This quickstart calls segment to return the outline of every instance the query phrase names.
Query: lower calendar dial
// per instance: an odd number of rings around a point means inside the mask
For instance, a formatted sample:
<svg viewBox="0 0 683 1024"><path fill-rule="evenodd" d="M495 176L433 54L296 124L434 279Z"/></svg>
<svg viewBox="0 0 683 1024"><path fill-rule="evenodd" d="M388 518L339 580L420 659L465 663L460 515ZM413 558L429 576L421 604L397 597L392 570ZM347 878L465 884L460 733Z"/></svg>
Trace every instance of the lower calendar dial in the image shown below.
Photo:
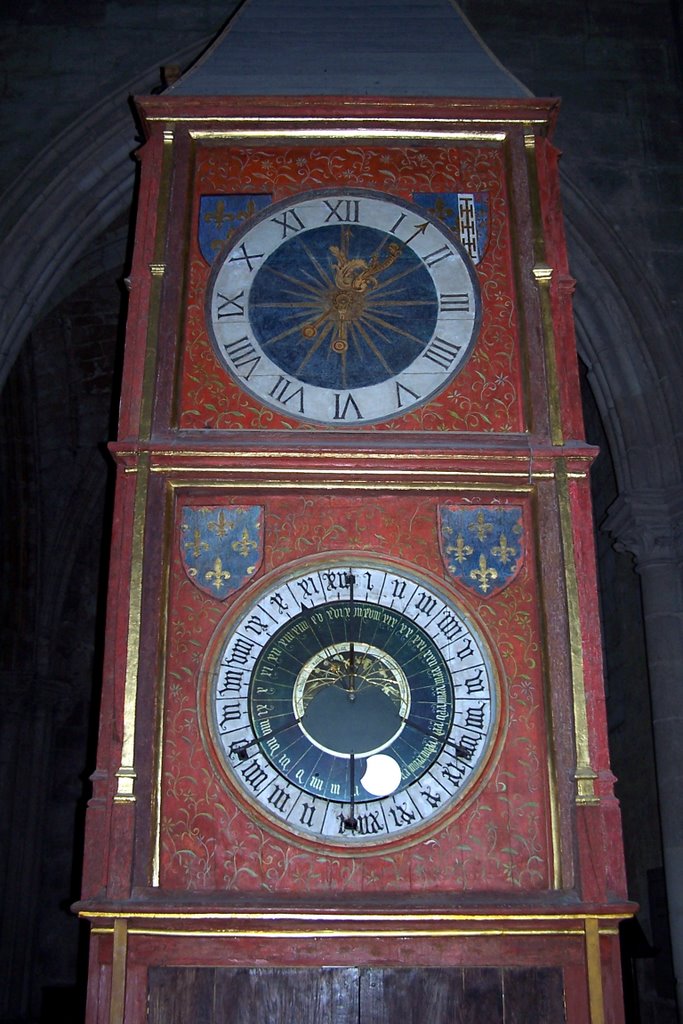
<svg viewBox="0 0 683 1024"><path fill-rule="evenodd" d="M391 841L428 826L465 799L487 767L500 723L500 693L491 655L480 630L446 593L417 575L388 564L351 560L291 574L266 587L219 638L208 711L214 751L241 796L286 830L318 841L353 847Z"/></svg>

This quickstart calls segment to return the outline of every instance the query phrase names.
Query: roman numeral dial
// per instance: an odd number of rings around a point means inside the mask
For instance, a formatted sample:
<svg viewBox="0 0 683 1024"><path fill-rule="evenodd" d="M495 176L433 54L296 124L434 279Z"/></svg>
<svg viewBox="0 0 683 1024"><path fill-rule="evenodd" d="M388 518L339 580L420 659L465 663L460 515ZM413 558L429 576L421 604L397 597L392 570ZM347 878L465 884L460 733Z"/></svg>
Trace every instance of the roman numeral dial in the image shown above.
<svg viewBox="0 0 683 1024"><path fill-rule="evenodd" d="M431 400L462 369L475 343L480 321L480 292L472 262L448 228L421 209L382 193L350 189L344 191L318 190L267 208L250 220L216 264L208 289L206 313L216 355L238 383L265 405L295 419L354 429L403 415Z"/></svg>

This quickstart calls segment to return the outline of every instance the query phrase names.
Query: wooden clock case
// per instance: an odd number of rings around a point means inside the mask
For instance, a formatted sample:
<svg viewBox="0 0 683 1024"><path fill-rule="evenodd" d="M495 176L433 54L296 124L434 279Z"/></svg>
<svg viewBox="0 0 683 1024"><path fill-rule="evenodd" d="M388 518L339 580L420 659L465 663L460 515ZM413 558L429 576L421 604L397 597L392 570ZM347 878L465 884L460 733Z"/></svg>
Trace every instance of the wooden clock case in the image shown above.
<svg viewBox="0 0 683 1024"><path fill-rule="evenodd" d="M163 96L139 101L145 131L118 438L111 446L117 477L99 754L87 819L85 874L79 912L92 926L88 1021L197 1020L220 989L225 1021L244 971L331 967L370 971L401 990L401 971L417 970L456 987L462 1020L471 1020L473 992L486 1019L622 1022L617 924L634 909L626 902L619 815L608 761L588 473L595 453L583 439L568 273L560 209L556 151L550 141L558 105L544 100L192 99ZM244 803L212 755L206 717L207 657L217 630L243 607L257 581L340 555L396 562L447 588L488 639L501 689L500 732L476 787L427 828L359 849L302 840ZM286 401L261 404L217 361L204 318L209 265L200 240L200 219L219 204L228 232L241 222L251 196L267 205L308 190L346 186L376 190L407 199L428 194L453 221L454 195L478 196L482 205L477 271L483 304L479 338L464 368L430 402L380 424L354 419L327 426L298 421ZM197 586L182 556L185 510L260 508L262 554L256 572L220 598ZM502 586L477 590L456 576L444 551L443 510L515 514L522 525L518 568ZM221 238L203 243L220 252Z"/></svg>

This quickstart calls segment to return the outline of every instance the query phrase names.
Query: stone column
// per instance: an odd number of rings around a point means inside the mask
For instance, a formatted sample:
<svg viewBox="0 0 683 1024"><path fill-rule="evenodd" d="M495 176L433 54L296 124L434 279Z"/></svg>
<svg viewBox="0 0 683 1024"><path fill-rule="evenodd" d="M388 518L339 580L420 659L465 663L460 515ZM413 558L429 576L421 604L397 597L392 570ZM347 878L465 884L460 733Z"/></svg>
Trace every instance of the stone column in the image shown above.
<svg viewBox="0 0 683 1024"><path fill-rule="evenodd" d="M653 491L623 495L611 506L604 527L614 536L616 549L633 553L636 570L640 577L648 665L664 864L669 912L672 950L679 1014L683 1009L683 571L683 493L677 492Z"/></svg>

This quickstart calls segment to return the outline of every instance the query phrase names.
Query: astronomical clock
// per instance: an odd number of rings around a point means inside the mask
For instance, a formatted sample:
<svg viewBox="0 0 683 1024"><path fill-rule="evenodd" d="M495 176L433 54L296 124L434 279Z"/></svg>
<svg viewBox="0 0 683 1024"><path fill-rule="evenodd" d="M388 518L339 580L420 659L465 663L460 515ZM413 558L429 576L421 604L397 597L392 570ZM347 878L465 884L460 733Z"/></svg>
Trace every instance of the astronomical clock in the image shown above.
<svg viewBox="0 0 683 1024"><path fill-rule="evenodd" d="M618 1024L622 1019L617 924L632 911L625 900L618 811L607 757L588 475L593 455L583 436L553 133L556 106L552 101L414 101L182 98L168 94L139 102L145 132L118 441L110 447L118 468L99 757L89 809L83 898L77 907L92 929L89 1022L244 1021L260 1005L268 1021L518 1021Z"/></svg>

